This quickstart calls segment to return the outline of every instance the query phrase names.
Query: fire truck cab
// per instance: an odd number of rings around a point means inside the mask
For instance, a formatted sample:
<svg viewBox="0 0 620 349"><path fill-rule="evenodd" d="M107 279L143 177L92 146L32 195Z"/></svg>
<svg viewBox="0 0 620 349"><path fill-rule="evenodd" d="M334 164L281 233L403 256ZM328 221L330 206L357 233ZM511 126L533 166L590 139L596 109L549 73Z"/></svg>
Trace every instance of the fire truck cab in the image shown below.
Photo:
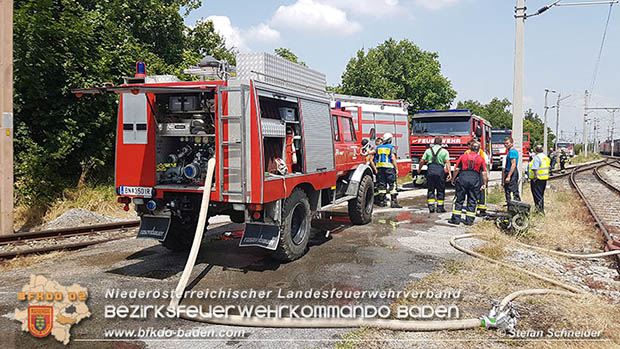
<svg viewBox="0 0 620 349"><path fill-rule="evenodd" d="M356 125L356 130L362 134L362 136L374 141L376 137L381 137L387 133L391 133L393 136L392 144L394 145L396 152L399 177L403 177L407 176L410 170L411 162L409 150L410 141L408 103L402 100L390 100L348 95L336 94L331 94L332 106L340 107L350 112L354 118L358 118L360 123Z"/></svg>
<svg viewBox="0 0 620 349"><path fill-rule="evenodd" d="M366 224L372 219L374 186L372 171L362 153L361 132L355 129L353 115L345 110L330 108L330 99L325 90L325 75L269 54L245 53L237 55L237 70L208 56L199 65L184 72L201 76L202 81L179 81L175 76L147 76L144 68L121 86L73 90L75 94L113 92L120 94L116 146L116 188L120 203L133 202L142 222L137 236L155 238L171 250L186 250L190 247L196 227L209 159L215 158L216 164L213 184L211 188L208 216L228 215L233 222L246 223L239 246L259 246L270 250L275 258L288 261L301 257L307 250L312 218L320 212L340 203L348 203L348 211L352 224Z"/></svg>
<svg viewBox="0 0 620 349"><path fill-rule="evenodd" d="M468 110L433 110L429 111L421 111L415 114L412 119L411 148L411 169L415 184L419 185L425 183L425 179L426 165L424 165L420 176L417 175L418 165L424 153L434 141L435 137L441 136L442 140L442 146L448 150L453 168L455 162L459 156L465 153L468 149L467 143L474 138L479 140L488 166L491 164L491 124L484 119L474 114Z"/></svg>
<svg viewBox="0 0 620 349"><path fill-rule="evenodd" d="M507 155L507 150L505 146L504 141L506 137L512 136L512 129L492 129L492 169L501 169L504 165L505 159ZM524 132L523 135L523 147L522 145L523 161L525 162L529 162L529 152L531 145L529 132Z"/></svg>

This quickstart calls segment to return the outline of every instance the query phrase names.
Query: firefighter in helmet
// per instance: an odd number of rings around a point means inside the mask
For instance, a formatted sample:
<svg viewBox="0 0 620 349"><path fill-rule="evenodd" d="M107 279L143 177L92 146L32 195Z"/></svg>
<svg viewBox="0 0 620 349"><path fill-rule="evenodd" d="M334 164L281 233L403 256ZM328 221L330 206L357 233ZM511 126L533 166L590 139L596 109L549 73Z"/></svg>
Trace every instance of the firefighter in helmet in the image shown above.
<svg viewBox="0 0 620 349"><path fill-rule="evenodd" d="M375 165L377 169L377 187L378 191L377 204L380 206L386 206L385 198L389 190L391 201L391 207L396 208L401 208L397 201L396 178L397 180L398 170L396 164L396 153L394 147L391 143L393 137L391 133L387 133L382 136L383 143L376 147L375 160Z"/></svg>
<svg viewBox="0 0 620 349"><path fill-rule="evenodd" d="M466 198L467 201L465 209L466 213L465 225L472 225L476 216L476 203L479 196L478 192L486 189L488 179L486 169L486 164L483 158L479 155L480 145L478 142L470 142L470 148L471 151L460 156L456 163L456 168L452 184L456 186L456 192L453 205L452 216L448 222L452 224L460 224L462 220L462 210ZM480 185L480 178L482 175L482 185Z"/></svg>

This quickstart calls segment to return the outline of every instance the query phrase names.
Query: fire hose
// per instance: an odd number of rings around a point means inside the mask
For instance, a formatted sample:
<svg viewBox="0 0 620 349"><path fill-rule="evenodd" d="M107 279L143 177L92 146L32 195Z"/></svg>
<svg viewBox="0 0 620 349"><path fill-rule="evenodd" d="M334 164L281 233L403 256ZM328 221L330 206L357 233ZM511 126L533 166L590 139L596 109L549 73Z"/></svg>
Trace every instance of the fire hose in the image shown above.
<svg viewBox="0 0 620 349"><path fill-rule="evenodd" d="M286 328L357 328L362 327L395 330L412 331L432 331L474 329L479 327L501 329L509 333L514 333L518 315L510 302L521 296L544 295L553 294L571 297L586 293L585 290L560 282L522 268L498 261L458 245L455 241L482 235L476 234L464 234L453 237L450 241L451 246L460 251L474 257L518 271L565 289L571 292L551 289L530 289L522 290L509 294L500 302L492 302L493 306L488 315L476 318L443 321L430 320L421 321L359 318L361 319L311 319L247 317L236 315L229 316L225 319L206 315L191 317L184 313L178 314L183 319L219 325L257 327ZM188 282L199 251L206 222L214 170L215 166L215 159L209 159L207 174L204 186L200 213L194 239L188 259L176 289L176 296L171 298L170 307L177 309ZM579 258L596 258L613 254L609 252L590 255L574 255L540 248L536 248L568 257ZM535 246L521 244L531 248Z"/></svg>

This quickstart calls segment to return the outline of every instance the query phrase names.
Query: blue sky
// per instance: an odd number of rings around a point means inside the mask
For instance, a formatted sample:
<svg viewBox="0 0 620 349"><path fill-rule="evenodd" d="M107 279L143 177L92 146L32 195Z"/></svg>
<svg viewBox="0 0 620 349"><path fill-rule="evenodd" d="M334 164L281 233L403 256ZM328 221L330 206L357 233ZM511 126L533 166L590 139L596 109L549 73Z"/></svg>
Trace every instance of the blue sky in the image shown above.
<svg viewBox="0 0 620 349"><path fill-rule="evenodd" d="M475 99L485 103L494 97L512 99L514 40L514 0L293 0L283 1L261 0L231 0L223 1L203 0L202 8L192 12L185 22L190 26L200 19L213 20L217 30L227 39L227 43L242 50L273 52L274 47L288 47L312 68L325 73L329 84L337 84L348 61L359 49L374 47L390 37L397 39L409 39L425 50L437 52L442 66L442 72L451 82L458 94L456 100ZM544 88L560 91L563 96L572 95L561 104L561 130L572 136L577 128L578 134L582 133L584 90L591 88L595 66L609 5L592 5L588 6L555 7L540 16L526 20L524 105L543 116ZM620 4L614 6L590 106L620 106ZM592 114L601 118L601 134L606 137L611 114L600 111ZM528 13L534 12L552 0L527 0ZM549 112L549 123L555 126L555 109ZM550 100L556 101L557 95L550 95Z"/></svg>

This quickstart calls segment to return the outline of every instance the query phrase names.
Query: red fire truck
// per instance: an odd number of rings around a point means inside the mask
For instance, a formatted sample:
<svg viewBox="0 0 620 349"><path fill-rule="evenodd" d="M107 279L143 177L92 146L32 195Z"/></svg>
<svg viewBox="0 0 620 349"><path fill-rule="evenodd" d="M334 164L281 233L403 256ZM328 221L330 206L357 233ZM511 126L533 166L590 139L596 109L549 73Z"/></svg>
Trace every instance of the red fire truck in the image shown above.
<svg viewBox="0 0 620 349"><path fill-rule="evenodd" d="M374 186L372 171L361 151L362 131L354 127L362 122L344 109L332 109L323 74L268 54L260 53L246 53L237 55L237 68L207 56L198 66L183 71L202 77L201 81L180 81L174 76L147 76L144 63L138 62L136 77L126 78L124 85L72 90L76 94L111 92L120 94L116 146L116 191L126 210L132 201L141 219L138 237L156 238L171 250L189 249L196 227L208 160L214 157L216 162L214 183L210 190L209 216L228 215L232 221L246 224L239 246L258 246L271 250L274 257L288 262L304 255L308 245L311 219L319 212L335 205L348 202L349 216L353 224L366 224L372 219Z"/></svg>
<svg viewBox="0 0 620 349"><path fill-rule="evenodd" d="M332 94L332 106L337 106L342 107L351 112L355 119L361 114L361 124L355 126L358 132L361 128L362 136L370 139L374 141L374 137L382 137L385 133L390 133L394 136L392 143L396 150L399 177L403 177L407 176L410 170L411 162L409 149L410 141L408 103L402 100L389 100L356 96L337 94Z"/></svg>
<svg viewBox="0 0 620 349"><path fill-rule="evenodd" d="M504 144L504 141L506 137L512 136L512 129L492 129L492 169L501 169L504 163L507 154L507 150ZM523 137L523 146L522 150L523 154L523 162L529 162L529 153L531 145L529 132L524 132Z"/></svg>
<svg viewBox="0 0 620 349"><path fill-rule="evenodd" d="M575 155L574 152L574 147L573 143L565 142L559 142L558 141L557 146L558 151L564 150L566 154L570 157L572 157Z"/></svg>
<svg viewBox="0 0 620 349"><path fill-rule="evenodd" d="M450 160L454 163L458 157L468 150L467 143L475 137L481 141L481 147L484 152L487 165L490 165L491 155L491 124L484 119L474 114L468 110L445 110L439 111L433 110L431 111L421 111L415 114L412 119L411 148L411 169L415 184L419 185L425 183L426 164L422 169L422 177L417 176L418 165L424 153L433 142L436 136L442 136L442 146L447 149L450 155Z"/></svg>

